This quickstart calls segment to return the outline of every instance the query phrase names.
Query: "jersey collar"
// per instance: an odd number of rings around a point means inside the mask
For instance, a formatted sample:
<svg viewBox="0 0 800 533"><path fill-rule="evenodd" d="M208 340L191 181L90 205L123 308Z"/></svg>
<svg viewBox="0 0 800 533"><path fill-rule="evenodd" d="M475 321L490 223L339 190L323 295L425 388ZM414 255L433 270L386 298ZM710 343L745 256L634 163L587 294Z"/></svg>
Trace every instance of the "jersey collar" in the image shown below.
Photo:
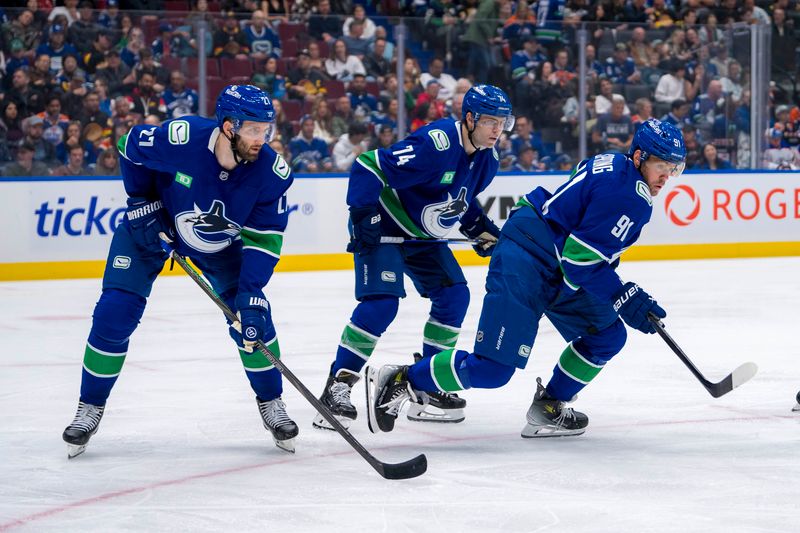
<svg viewBox="0 0 800 533"><path fill-rule="evenodd" d="M213 155L216 142L220 134L220 130L217 126L212 132L210 136L208 145L208 149Z"/></svg>
<svg viewBox="0 0 800 533"><path fill-rule="evenodd" d="M463 143L461 125L461 121L456 121L455 123L458 136L459 140L459 142L462 148L464 147Z"/></svg>

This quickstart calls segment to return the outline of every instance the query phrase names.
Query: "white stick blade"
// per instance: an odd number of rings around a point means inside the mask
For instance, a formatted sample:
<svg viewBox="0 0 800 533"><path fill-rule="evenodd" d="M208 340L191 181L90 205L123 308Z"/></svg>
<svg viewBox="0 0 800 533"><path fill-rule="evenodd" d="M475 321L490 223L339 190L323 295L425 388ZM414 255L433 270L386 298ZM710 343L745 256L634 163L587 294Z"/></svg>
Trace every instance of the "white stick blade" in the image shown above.
<svg viewBox="0 0 800 533"><path fill-rule="evenodd" d="M756 364L751 362L748 362L743 364L734 370L731 375L732 377L732 388L735 388L748 381L756 375L758 368Z"/></svg>

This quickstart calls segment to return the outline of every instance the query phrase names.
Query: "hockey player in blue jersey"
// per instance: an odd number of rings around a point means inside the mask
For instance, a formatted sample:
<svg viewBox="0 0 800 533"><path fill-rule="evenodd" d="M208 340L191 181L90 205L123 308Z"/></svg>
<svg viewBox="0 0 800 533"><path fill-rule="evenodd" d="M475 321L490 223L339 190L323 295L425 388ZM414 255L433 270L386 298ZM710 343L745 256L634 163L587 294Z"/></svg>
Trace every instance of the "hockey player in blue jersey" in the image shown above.
<svg viewBox="0 0 800 533"><path fill-rule="evenodd" d="M161 127L137 125L118 142L123 180L128 195L126 216L114 233L103 278L102 293L96 305L84 356L79 406L75 418L63 433L71 458L83 452L91 436L96 432L110 392L123 366L131 336L142 315L154 281L168 257L160 246L159 233L170 235L178 252L192 259L224 301L239 313L242 335L231 327L247 377L255 394L261 418L279 447L291 452L298 427L288 416L281 398L282 381L279 371L253 345L261 338L276 355L280 353L268 303L263 292L278 261L287 220L286 192L293 181L288 163L267 145L275 128L274 111L268 96L257 87L230 85L217 98L215 120L191 116L165 122Z"/></svg>
<svg viewBox="0 0 800 533"><path fill-rule="evenodd" d="M502 132L513 130L514 118L509 98L501 89L487 85L476 85L464 95L461 121L442 119L427 125L388 148L366 152L357 158L351 169L347 198L350 211L351 241L347 249L354 254L357 305L343 333L321 400L345 425L356 419L357 412L350 399L351 388L359 379L359 372L372 354L380 337L395 318L400 298L405 297L404 274L409 276L420 295L431 300L430 316L424 326L422 355L429 357L442 350L454 347L469 303L469 292L461 269L447 245L442 242L387 242L386 238L423 240L443 238L459 222L462 234L477 240L476 251L481 257L490 255L499 234L497 226L484 214L476 196L488 186L499 169L498 155L494 147ZM425 405L415 404L408 414L412 420L454 422L463 420L464 401L455 395L433 392ZM318 414L313 426L331 429Z"/></svg>
<svg viewBox="0 0 800 533"><path fill-rule="evenodd" d="M570 179L553 194L539 187L523 197L503 228L490 263L485 295L473 352L449 349L425 358L411 366L387 365L377 369L367 368L369 425L372 432L391 431L402 405L420 390L453 392L470 388L497 388L508 382L516 369L526 367L543 313L569 343L563 352L546 387L539 380L522 437L539 437L583 434L589 417L564 405L583 389L622 348L626 340L625 324L644 333L656 333L647 315L663 318L666 314L651 296L633 282L623 282L615 271L620 254L636 242L651 216L653 199L671 177L679 177L685 165L685 149L681 132L671 125L651 118L637 129L628 155L607 153L584 160L574 169Z"/></svg>

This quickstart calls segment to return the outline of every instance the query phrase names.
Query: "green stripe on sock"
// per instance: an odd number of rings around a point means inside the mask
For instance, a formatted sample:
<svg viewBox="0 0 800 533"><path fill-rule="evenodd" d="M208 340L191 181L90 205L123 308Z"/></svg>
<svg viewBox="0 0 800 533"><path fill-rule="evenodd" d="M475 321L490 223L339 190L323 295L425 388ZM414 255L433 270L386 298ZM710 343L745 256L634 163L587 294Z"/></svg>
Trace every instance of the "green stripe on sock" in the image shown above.
<svg viewBox="0 0 800 533"><path fill-rule="evenodd" d="M366 360L370 357L374 350L378 340L378 337L373 336L366 332L356 329L352 324L348 324L344 329L340 341L341 346L353 352Z"/></svg>
<svg viewBox="0 0 800 533"><path fill-rule="evenodd" d="M455 347L460 332L460 328L445 325L429 320L424 327L424 341L425 343L441 347L442 350Z"/></svg>
<svg viewBox="0 0 800 533"><path fill-rule="evenodd" d="M87 343L83 362L84 366L90 373L99 377L114 377L120 374L127 353L113 354L101 353Z"/></svg>
<svg viewBox="0 0 800 533"><path fill-rule="evenodd" d="M455 350L451 349L440 352L431 358L431 369L434 380L440 389L447 392L456 392L463 389L455 373L452 362L454 357Z"/></svg>
<svg viewBox="0 0 800 533"><path fill-rule="evenodd" d="M587 361L578 354L574 349L570 343L562 354L559 360L559 367L569 376L577 381L586 384L596 377L602 369L602 366L595 365Z"/></svg>
<svg viewBox="0 0 800 533"><path fill-rule="evenodd" d="M239 348L239 354L243 365L246 370L257 372L269 370L275 366L272 363L260 350L256 349L251 353L247 353L243 349ZM267 346L272 353L278 358L280 358L280 350L277 338L275 338L271 341L267 342Z"/></svg>

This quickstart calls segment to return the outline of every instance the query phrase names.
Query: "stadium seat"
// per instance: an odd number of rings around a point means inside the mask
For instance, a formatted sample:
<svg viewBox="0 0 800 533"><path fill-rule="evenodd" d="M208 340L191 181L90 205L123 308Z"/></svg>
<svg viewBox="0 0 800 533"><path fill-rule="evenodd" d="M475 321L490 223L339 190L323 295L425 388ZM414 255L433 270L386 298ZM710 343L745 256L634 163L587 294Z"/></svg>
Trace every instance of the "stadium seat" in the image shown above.
<svg viewBox="0 0 800 533"><path fill-rule="evenodd" d="M219 62L220 72L221 76L226 78L241 77L251 78L253 73L253 66L252 61L248 60L244 61L231 58L220 58Z"/></svg>
<svg viewBox="0 0 800 533"><path fill-rule="evenodd" d="M282 101L283 109L286 120L293 121L291 122L298 121L303 115L303 103L298 100L293 100L287 99Z"/></svg>
<svg viewBox="0 0 800 533"><path fill-rule="evenodd" d="M206 75L209 76L220 77L219 64L216 58L206 58ZM190 57L186 58L187 62L187 67L186 72L187 76L196 77L199 75L198 66L198 58Z"/></svg>
<svg viewBox="0 0 800 533"><path fill-rule="evenodd" d="M185 0L164 0L164 10L170 12L187 12L190 8L189 3Z"/></svg>
<svg viewBox="0 0 800 533"><path fill-rule="evenodd" d="M170 71L177 70L182 70L181 62L180 58L172 56L168 56L161 58L161 62L162 66Z"/></svg>
<svg viewBox="0 0 800 533"><path fill-rule="evenodd" d="M626 102L633 103L638 99L643 97L652 100L653 97L651 89L648 85L642 84L630 84L624 86L624 95Z"/></svg>
<svg viewBox="0 0 800 533"><path fill-rule="evenodd" d="M278 27L278 35L282 43L285 41L292 39L307 39L307 29L305 23L289 22L282 22Z"/></svg>
<svg viewBox="0 0 800 533"><path fill-rule="evenodd" d="M295 39L291 38L286 40L281 40L282 57L287 58L296 58L298 53L300 49L299 44Z"/></svg>
<svg viewBox="0 0 800 533"><path fill-rule="evenodd" d="M346 94L345 89L344 83L338 80L327 80L322 83L327 92L327 96L330 98L337 98Z"/></svg>
<svg viewBox="0 0 800 533"><path fill-rule="evenodd" d="M366 91L377 98L380 94L380 84L377 82L367 82L366 85Z"/></svg>

